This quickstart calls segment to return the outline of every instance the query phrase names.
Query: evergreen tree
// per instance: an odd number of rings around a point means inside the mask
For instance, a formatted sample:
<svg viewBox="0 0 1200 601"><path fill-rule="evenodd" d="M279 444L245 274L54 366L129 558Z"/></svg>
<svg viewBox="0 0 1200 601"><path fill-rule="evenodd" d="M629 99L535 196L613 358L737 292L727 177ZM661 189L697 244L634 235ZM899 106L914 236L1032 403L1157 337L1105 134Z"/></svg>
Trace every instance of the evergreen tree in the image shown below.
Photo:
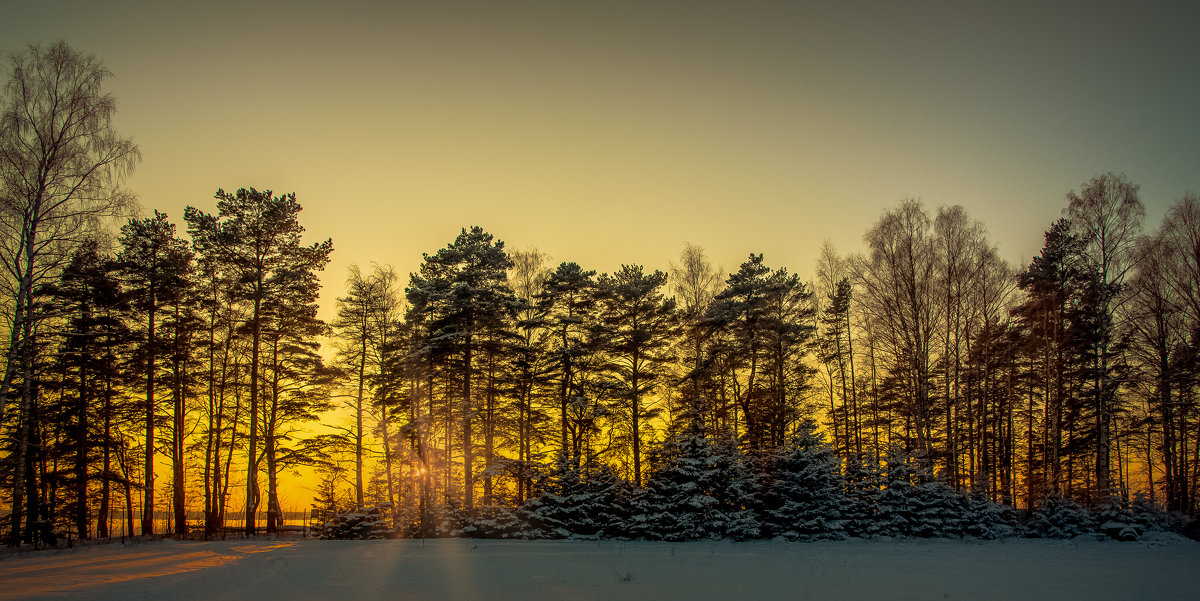
<svg viewBox="0 0 1200 601"><path fill-rule="evenodd" d="M1121 355L1114 332L1117 306L1126 276L1133 266L1133 251L1141 230L1145 209L1138 197L1138 186L1130 182L1125 176L1107 172L1084 183L1077 194L1073 191L1067 194L1068 206L1065 212L1070 216L1073 228L1084 245L1085 254L1095 272L1090 307L1094 317L1093 335L1087 337L1088 343L1090 392L1093 418L1095 488L1096 498L1102 499L1111 494L1111 454L1113 421L1118 409L1119 366L1111 363Z"/></svg>
<svg viewBox="0 0 1200 601"><path fill-rule="evenodd" d="M968 507L968 512L963 534L981 539L992 540L1017 536L1022 530L1016 513L1011 506L992 502L985 494L973 493L966 500Z"/></svg>
<svg viewBox="0 0 1200 601"><path fill-rule="evenodd" d="M1070 223L1062 218L1045 233L1045 243L1040 253L1018 277L1018 286L1026 292L1026 301L1015 310L1027 343L1028 361L1038 368L1029 374L1031 386L1042 392L1043 399L1041 433L1043 450L1042 464L1047 472L1039 476L1046 482L1038 491L1032 448L1027 454L1026 483L1028 496L1027 503L1032 505L1038 494L1059 492L1065 488L1062 466L1072 464L1064 461L1065 450L1064 432L1076 430L1069 421L1073 415L1068 405L1073 401L1070 393L1075 386L1071 377L1078 362L1077 347L1072 344L1072 309L1078 302L1079 293L1086 280L1087 269L1081 258L1082 242L1070 232ZM1029 445L1034 445L1034 416L1031 408L1027 417Z"/></svg>
<svg viewBox="0 0 1200 601"><path fill-rule="evenodd" d="M282 516L278 493L278 476L285 469L310 462L306 446L294 436L302 423L318 420L321 413L332 408L330 391L336 372L326 367L319 352L321 338L329 333L326 324L317 318L316 300L319 289L314 272L304 280L293 281L292 285L264 302L264 314L271 316L262 331L263 355L261 372L263 376L262 455L266 463L267 487L267 532L277 532Z"/></svg>
<svg viewBox="0 0 1200 601"><path fill-rule="evenodd" d="M560 427L560 451L578 466L581 461L581 434L569 414L575 399L587 398L582 389L588 375L584 373L594 349L589 345L588 330L596 316L596 290L595 271L583 269L574 262L564 262L548 275L537 300L539 312L537 321L548 330L549 355L554 366L549 376L556 380Z"/></svg>
<svg viewBox="0 0 1200 601"><path fill-rule="evenodd" d="M570 527L582 521L582 508L578 505L583 492L583 483L579 469L572 466L564 454L560 453L552 470L544 476L538 484L538 492L522 506L523 517L535 529L534 538L567 538L575 531Z"/></svg>
<svg viewBox="0 0 1200 601"><path fill-rule="evenodd" d="M882 475L877 461L865 454L855 454L846 459L844 474L844 488L846 501L842 511L847 534L858 537L867 537L881 533L880 524L875 520L879 509L882 481Z"/></svg>
<svg viewBox="0 0 1200 601"><path fill-rule="evenodd" d="M576 467L565 457L560 455L553 469L545 475L538 484L538 494L521 506L522 518L534 528L529 537L538 538L591 537L602 535L611 536L618 532L613 526L619 522L616 505L619 488L618 478L611 468L594 464Z"/></svg>
<svg viewBox="0 0 1200 601"><path fill-rule="evenodd" d="M185 460L189 435L194 426L187 418L192 412L194 403L194 391L201 369L198 340L202 325L197 309L197 299L189 253L186 269L180 282L178 293L163 305L164 313L161 330L163 347L163 384L169 394L170 406L166 428L169 447L167 454L171 464L172 486L173 532L178 535L187 535L185 494L187 489Z"/></svg>
<svg viewBox="0 0 1200 601"><path fill-rule="evenodd" d="M933 475L930 463L921 456L913 457L897 447L888 455L883 489L880 493L877 511L878 526L882 535L897 537L911 536L920 537L956 537L962 535L968 518L968 509L965 499L956 493L943 481Z"/></svg>
<svg viewBox="0 0 1200 601"><path fill-rule="evenodd" d="M829 295L820 320L823 332L817 342L817 358L826 366L829 376L830 422L832 426L834 447L838 448L839 420L843 423L840 429L844 441L843 448L850 449L852 439L859 441L854 447L861 453L861 441L856 438L859 434L859 428L851 423L853 415L858 414L853 406L854 390L852 339L850 328L850 308L852 287L848 278L842 278L836 283L834 291ZM834 406L834 399L840 393L841 410Z"/></svg>
<svg viewBox="0 0 1200 601"><path fill-rule="evenodd" d="M463 505L468 510L474 506L475 474L475 436L476 396L478 392L478 356L484 353L489 340L507 330L519 304L507 282L507 270L511 265L502 241L496 241L479 226L464 229L454 242L432 255L426 254L419 274L413 274L406 292L413 309L428 319L428 352L448 353L456 358L453 376L459 391L460 438L463 454Z"/></svg>
<svg viewBox="0 0 1200 601"><path fill-rule="evenodd" d="M789 428L798 421L801 412L800 401L805 397L814 370L804 361L816 329L814 325L815 308L811 290L795 275L780 267L772 272L767 282L763 321L764 336L765 382L763 400L755 407L760 416L756 420L764 429L762 436L766 444L773 447L783 444Z"/></svg>
<svg viewBox="0 0 1200 601"><path fill-rule="evenodd" d="M804 420L786 445L768 451L761 461L763 476L761 499L763 506L763 529L766 536L777 536L792 540L837 540L845 537L843 510L849 500L843 488L838 459L832 448L817 431L815 421Z"/></svg>
<svg viewBox="0 0 1200 601"><path fill-rule="evenodd" d="M914 460L900 448L894 447L886 458L886 468L884 472L883 487L879 494L876 515L878 534L893 537L901 537L912 536L920 526L918 522L918 507L916 501L917 494L915 487L916 466Z"/></svg>
<svg viewBox="0 0 1200 601"><path fill-rule="evenodd" d="M628 530L631 536L656 540L679 541L725 538L740 540L758 537L761 527L756 516L755 478L734 445L719 443L701 436L685 434L667 439L655 451L658 466L652 473L645 493L633 502Z"/></svg>
<svg viewBox="0 0 1200 601"><path fill-rule="evenodd" d="M646 398L657 389L666 376L670 360L670 344L675 333L674 299L665 297L661 291L668 277L661 271L645 274L641 266L624 265L616 274L602 276L598 285L600 306L596 327L607 357L606 372L607 388L615 405L616 425L627 445L632 462L632 479L636 487L642 484L642 432L660 412Z"/></svg>
<svg viewBox="0 0 1200 601"><path fill-rule="evenodd" d="M1027 534L1034 537L1064 539L1094 532L1095 524L1088 512L1072 500L1057 494L1051 494L1042 498L1033 511L1026 525Z"/></svg>
<svg viewBox="0 0 1200 601"><path fill-rule="evenodd" d="M293 193L275 197L271 191L241 188L235 193L216 191L218 215L207 214L193 207L185 208L185 218L193 242L205 250L230 277L235 298L248 306L245 327L250 339L248 385L248 427L245 508L245 529L248 534L255 532L255 515L261 501L258 476L262 457L260 434L263 412L261 395L263 342L263 333L270 327L272 299L288 293L289 289L309 289L317 285L315 273L323 269L332 251L332 243L330 239L308 246L301 245L300 237L304 230L298 219L301 208Z"/></svg>
<svg viewBox="0 0 1200 601"><path fill-rule="evenodd" d="M911 501L914 513L914 526L911 534L918 537L962 537L971 517L970 508L966 498L958 494L941 478L934 477L927 462L918 461L919 470Z"/></svg>
<svg viewBox="0 0 1200 601"><path fill-rule="evenodd" d="M763 254L751 254L738 270L727 278L725 287L715 297L709 309L706 321L714 332L724 334L728 341L712 350L719 355L728 380L737 384L729 387L729 394L734 405L734 422L737 423L737 413L740 409L742 424L740 429L735 427L735 434L743 436L751 450L761 449L765 443L763 426L757 418L762 412L756 408L765 395L761 392L765 362L764 355L766 344L767 281L772 271L763 263Z"/></svg>
<svg viewBox="0 0 1200 601"><path fill-rule="evenodd" d="M97 516L97 529L101 536L107 536L108 485L112 478L111 462L112 406L120 380L119 348L128 342L127 331L121 318L123 297L113 261L99 253L96 243L79 248L61 274L56 287L50 292L52 311L60 317L58 352L59 390L56 412L63 427L63 436L58 439L58 454L72 467L60 473L58 480L65 489L65 510L77 538L90 538L92 520L90 500L98 480L101 511Z"/></svg>
<svg viewBox="0 0 1200 601"><path fill-rule="evenodd" d="M121 230L119 259L126 287L141 323L139 353L142 364L141 376L144 395L144 458L142 534L152 534L154 529L155 487L156 426L160 418L158 391L162 386L159 360L167 351L168 341L161 339L158 331L160 315L166 308L182 301L186 293L191 257L186 241L176 237L174 224L170 223L165 214L156 211L152 218L131 219Z"/></svg>

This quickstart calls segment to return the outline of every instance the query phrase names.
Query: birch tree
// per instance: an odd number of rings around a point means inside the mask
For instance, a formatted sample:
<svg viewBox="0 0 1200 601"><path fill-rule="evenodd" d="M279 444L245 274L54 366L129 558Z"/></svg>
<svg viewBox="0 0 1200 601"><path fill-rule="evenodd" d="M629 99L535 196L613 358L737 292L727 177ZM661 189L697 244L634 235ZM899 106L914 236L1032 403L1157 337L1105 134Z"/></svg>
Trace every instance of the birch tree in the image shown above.
<svg viewBox="0 0 1200 601"><path fill-rule="evenodd" d="M34 45L10 58L10 76L0 103L0 251L9 339L0 391L0 420L5 419L15 387L19 387L12 437L16 442L10 519L12 543L21 541L20 522L34 515L25 513L26 462L34 391L31 382L34 361L33 336L40 317L35 296L40 285L61 268L73 250L103 220L123 214L133 205L133 195L121 187L141 156L130 138L121 137L110 125L116 112L116 99L103 91L103 84L112 74L95 56L77 52L61 41L46 47Z"/></svg>

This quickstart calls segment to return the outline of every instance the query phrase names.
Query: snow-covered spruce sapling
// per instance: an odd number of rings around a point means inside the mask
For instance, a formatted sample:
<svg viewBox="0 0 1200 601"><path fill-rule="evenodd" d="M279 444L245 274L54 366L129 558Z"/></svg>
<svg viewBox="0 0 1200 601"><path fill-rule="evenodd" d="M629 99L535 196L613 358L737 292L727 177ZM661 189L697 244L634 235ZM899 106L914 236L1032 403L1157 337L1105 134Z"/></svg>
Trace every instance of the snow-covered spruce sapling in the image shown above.
<svg viewBox="0 0 1200 601"><path fill-rule="evenodd" d="M380 507L373 506L355 510L339 513L313 529L313 534L322 539L349 539L356 540L388 538L393 534L390 523L390 507Z"/></svg>
<svg viewBox="0 0 1200 601"><path fill-rule="evenodd" d="M805 420L791 440L781 447L766 452L758 462L761 473L761 493L763 534L768 537L781 537L788 540L838 540L846 536L843 508L851 504L843 486L838 459L831 448L817 431L815 421Z"/></svg>
<svg viewBox="0 0 1200 601"><path fill-rule="evenodd" d="M1072 500L1057 494L1049 494L1037 504L1026 525L1026 536L1064 539L1095 532L1095 524L1088 512Z"/></svg>
<svg viewBox="0 0 1200 601"><path fill-rule="evenodd" d="M579 469L561 458L538 486L539 493L522 505L519 511L519 517L528 524L528 538L596 537L607 529L610 534L617 534L613 526L619 519L616 514L617 477L610 467L594 465Z"/></svg>
<svg viewBox="0 0 1200 601"><path fill-rule="evenodd" d="M1022 532L1021 526L1016 512L1009 506L991 502L983 493L972 493L966 499L968 514L965 521L964 534L981 539L992 540L1017 536Z"/></svg>
<svg viewBox="0 0 1200 601"><path fill-rule="evenodd" d="M760 527L753 509L755 503L753 474L733 444L719 443L699 435L678 435L665 440L654 452L656 468L651 474L648 487L633 500L627 527L629 536L654 540L679 541L724 538L742 539L758 537Z"/></svg>
<svg viewBox="0 0 1200 601"><path fill-rule="evenodd" d="M846 458L843 476L843 488L845 495L845 503L842 509L845 530L848 535L856 537L867 537L878 534L880 529L876 519L882 483L882 476L877 460L865 454L857 454Z"/></svg>

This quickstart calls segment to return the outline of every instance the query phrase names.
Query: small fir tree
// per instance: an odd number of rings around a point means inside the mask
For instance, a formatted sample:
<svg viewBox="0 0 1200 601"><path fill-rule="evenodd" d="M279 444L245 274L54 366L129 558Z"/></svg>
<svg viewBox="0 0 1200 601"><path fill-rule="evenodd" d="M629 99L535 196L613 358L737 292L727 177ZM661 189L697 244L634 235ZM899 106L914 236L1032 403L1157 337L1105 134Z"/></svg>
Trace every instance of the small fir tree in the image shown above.
<svg viewBox="0 0 1200 601"><path fill-rule="evenodd" d="M914 484L916 470L911 457L899 449L892 449L886 460L886 469L883 480L885 486L879 493L876 514L876 523L880 536L901 537L911 536L917 528L918 508L914 500L917 495Z"/></svg>
<svg viewBox="0 0 1200 601"><path fill-rule="evenodd" d="M876 521L881 493L882 476L877 462L863 453L847 458L844 474L845 503L842 509L843 525L848 535L858 537L867 537L880 534L880 527Z"/></svg>
<svg viewBox="0 0 1200 601"><path fill-rule="evenodd" d="M991 540L1016 536L1021 532L1021 527L1015 511L1011 507L1001 504L991 502L986 496L980 493L975 493L966 499L969 519L964 523L964 534L982 539Z"/></svg>
<svg viewBox="0 0 1200 601"><path fill-rule="evenodd" d="M1034 537L1064 539L1095 532L1095 524L1088 512L1072 500L1057 494L1051 494L1042 499L1035 508L1026 526L1028 535Z"/></svg>
<svg viewBox="0 0 1200 601"><path fill-rule="evenodd" d="M805 420L794 437L784 446L766 453L760 464L763 469L762 501L763 505L763 533L767 536L778 536L790 540L836 540L846 537L844 509L848 507L850 499L843 487L837 456L817 431L815 421Z"/></svg>
<svg viewBox="0 0 1200 601"><path fill-rule="evenodd" d="M575 467L561 454L555 466L539 485L540 492L521 507L521 518L529 524L531 538L595 537L607 527L612 531L611 525L616 518L613 505L616 499L617 479L611 469L594 465L585 470Z"/></svg>
<svg viewBox="0 0 1200 601"><path fill-rule="evenodd" d="M658 468L652 473L647 490L633 500L631 518L627 525L630 536L655 540L682 541L715 538L743 539L758 536L759 525L754 514L753 475L732 445L722 445L698 435L684 435L667 439L655 452Z"/></svg>
<svg viewBox="0 0 1200 601"><path fill-rule="evenodd" d="M914 516L912 535L925 538L940 537L961 537L970 519L970 507L966 498L958 494L943 480L934 475L931 464L926 458L918 457L911 462L915 467L913 493L910 502L913 508Z"/></svg>

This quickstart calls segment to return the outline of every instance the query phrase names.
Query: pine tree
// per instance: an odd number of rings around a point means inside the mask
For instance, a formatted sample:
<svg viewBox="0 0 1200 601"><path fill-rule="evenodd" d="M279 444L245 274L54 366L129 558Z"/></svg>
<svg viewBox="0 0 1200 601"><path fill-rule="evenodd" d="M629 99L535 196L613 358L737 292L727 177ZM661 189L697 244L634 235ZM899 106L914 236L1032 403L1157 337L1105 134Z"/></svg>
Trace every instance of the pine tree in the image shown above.
<svg viewBox="0 0 1200 601"><path fill-rule="evenodd" d="M264 313L269 319L262 329L263 355L261 370L263 378L263 412L261 423L262 456L266 464L267 486L267 532L277 532L282 516L278 494L280 473L289 468L310 462L304 440L296 440L295 433L301 423L319 420L321 413L332 408L330 390L337 372L326 367L320 354L320 338L328 333L328 328L317 316L316 300L319 288L313 273L303 280L298 280L263 303Z"/></svg>
<svg viewBox="0 0 1200 601"><path fill-rule="evenodd" d="M57 370L59 374L57 401L47 409L59 414L64 436L59 437L57 453L72 468L61 471L57 479L65 490L65 509L77 538L90 538L91 528L90 500L96 481L100 483L100 511L97 517L98 533L107 537L108 484L112 479L111 463L112 409L116 386L121 383L120 363L116 359L129 338L121 314L124 308L122 293L112 259L100 254L96 242L79 248L62 272L56 286L49 292L51 311L60 317Z"/></svg>
<svg viewBox="0 0 1200 601"><path fill-rule="evenodd" d="M160 359L168 351L169 341L159 335L160 313L184 300L192 256L186 242L175 235L175 225L169 222L165 214L156 211L152 218L132 219L122 228L120 241L122 248L119 257L126 286L143 327L139 354L142 362L141 376L144 395L144 459L142 534L153 534L153 513L155 506L155 482L156 429L161 410L157 393L163 386ZM176 466L180 478L183 467Z"/></svg>
<svg viewBox="0 0 1200 601"><path fill-rule="evenodd" d="M705 321L714 332L723 335L724 340L712 350L718 354L727 378L738 383L729 392L734 408L734 423L738 423L737 414L740 409L742 426L733 433L742 436L752 451L762 448L765 443L764 425L760 423L758 405L763 397L765 363L767 295L768 281L771 271L763 262L763 254L751 254L738 270L727 278L725 287L717 294L709 308Z"/></svg>
<svg viewBox="0 0 1200 601"><path fill-rule="evenodd" d="M641 266L624 265L616 274L602 276L598 284L599 306L596 335L601 339L607 361L605 366L606 386L614 406L615 426L626 443L632 462L632 479L636 487L642 485L642 467L643 430L661 412L652 404L650 396L662 383L668 374L672 338L675 333L674 299L665 297L662 291L668 277L661 271L645 274Z"/></svg>
<svg viewBox="0 0 1200 601"><path fill-rule="evenodd" d="M886 459L886 468L883 481L884 487L879 494L876 514L877 528L880 535L892 537L905 537L914 535L919 527L918 507L915 501L917 494L915 487L916 466L914 459L901 449L893 448Z"/></svg>
<svg viewBox="0 0 1200 601"><path fill-rule="evenodd" d="M452 377L458 389L458 411L463 460L463 506L468 511L474 506L476 466L476 398L480 392L478 369L480 356L487 352L486 345L509 328L520 304L507 283L507 269L512 266L501 241L496 241L479 226L464 228L454 242L432 255L426 254L419 273L413 274L406 293L417 317L428 320L425 353L454 357ZM485 456L485 463L494 458Z"/></svg>
<svg viewBox="0 0 1200 601"><path fill-rule="evenodd" d="M530 535L535 538L592 537L617 533L613 527L617 521L616 508L618 489L617 475L610 467L590 464L577 469L566 457L560 455L553 468L538 484L538 493L521 507L522 516L533 528Z"/></svg>
<svg viewBox="0 0 1200 601"><path fill-rule="evenodd" d="M570 415L570 409L575 399L586 397L582 388L588 376L585 372L595 349L588 342L588 330L596 316L596 271L583 269L574 262L564 262L546 277L542 292L537 295L538 322L547 329L550 360L553 364L549 377L555 379L560 431L560 451L578 466L581 462L582 448L582 434Z"/></svg>
<svg viewBox="0 0 1200 601"><path fill-rule="evenodd" d="M258 475L263 454L260 423L264 411L261 385L263 378L263 334L271 327L272 303L290 293L303 295L317 286L316 275L328 261L333 246L330 239L308 246L301 245L300 237L304 230L298 219L301 208L294 194L273 197L271 190L241 189L232 194L219 189L216 194L218 214L214 216L189 206L185 210L185 219L194 244L203 249L230 277L235 298L248 305L245 327L250 337L249 360L248 428L245 507L245 529L248 534L255 533L255 516L261 501Z"/></svg>
<svg viewBox="0 0 1200 601"><path fill-rule="evenodd" d="M912 535L919 537L962 537L970 518L970 508L966 498L958 494L943 480L933 476L927 464L923 462L918 462L922 469L917 473L917 483L914 487L911 502L914 509L915 520Z"/></svg>
<svg viewBox="0 0 1200 601"><path fill-rule="evenodd" d="M928 461L921 456L914 457L897 447L888 455L884 489L880 493L877 514L881 535L897 537L956 537L962 535L968 518L966 501L945 483L934 475Z"/></svg>
<svg viewBox="0 0 1200 601"><path fill-rule="evenodd" d="M1015 537L1023 531L1016 513L1011 506L992 502L985 494L973 493L966 500L969 508L963 534L987 540Z"/></svg>
<svg viewBox="0 0 1200 601"><path fill-rule="evenodd" d="M553 468L537 483L537 493L522 505L523 518L533 527L532 538L565 538L573 533L571 526L581 521L581 510L578 504L578 499L583 490L583 483L579 469L573 467L564 454L560 453Z"/></svg>

